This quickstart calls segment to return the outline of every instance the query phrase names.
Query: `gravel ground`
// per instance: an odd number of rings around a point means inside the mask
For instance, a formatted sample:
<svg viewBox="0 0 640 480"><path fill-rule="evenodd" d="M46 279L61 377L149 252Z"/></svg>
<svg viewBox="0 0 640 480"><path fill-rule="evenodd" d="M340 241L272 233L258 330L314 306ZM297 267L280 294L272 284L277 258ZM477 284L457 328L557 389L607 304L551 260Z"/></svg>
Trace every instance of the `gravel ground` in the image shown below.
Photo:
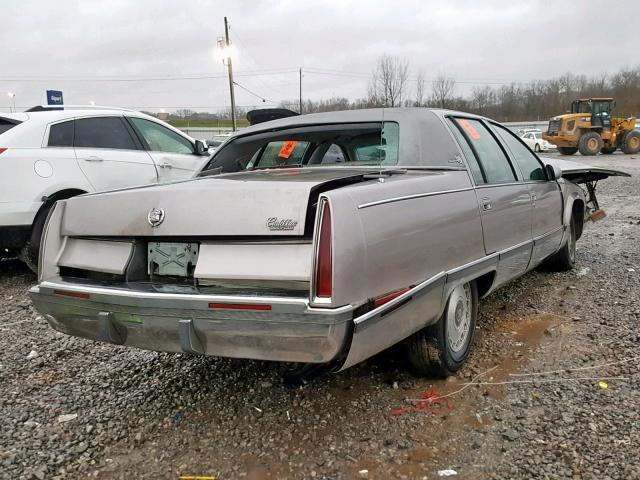
<svg viewBox="0 0 640 480"><path fill-rule="evenodd" d="M454 378L442 382L413 376L398 351L392 350L338 375L322 378L296 391L279 385L283 367L277 364L146 352L68 337L53 331L32 307L25 290L36 282L34 276L17 262L0 262L0 479L134 478L139 479L176 478L180 475L213 475L220 479L305 478L439 478L439 470L453 469L461 479L547 478L612 479L640 478L640 377L637 370L640 358L640 159L618 154L588 160L628 171L635 177L604 180L599 187L599 198L609 217L588 226L579 246L577 269L562 274L534 271L482 301L475 349L467 366ZM453 395L428 407L397 410L429 391ZM481 384L465 387L472 378Z"/></svg>

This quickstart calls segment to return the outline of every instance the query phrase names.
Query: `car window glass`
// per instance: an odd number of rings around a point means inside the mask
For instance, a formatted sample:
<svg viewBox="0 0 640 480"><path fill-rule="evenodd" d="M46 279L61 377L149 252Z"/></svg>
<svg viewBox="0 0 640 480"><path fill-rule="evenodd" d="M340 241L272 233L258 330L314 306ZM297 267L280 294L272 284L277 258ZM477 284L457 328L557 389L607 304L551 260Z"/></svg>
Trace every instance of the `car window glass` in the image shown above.
<svg viewBox="0 0 640 480"><path fill-rule="evenodd" d="M322 159L320 163L322 164L326 164L341 163L347 160L342 150L338 145L332 144L327 150Z"/></svg>
<svg viewBox="0 0 640 480"><path fill-rule="evenodd" d="M263 148L262 153L256 152L247 166L247 168L256 168L254 167L264 168L277 166L298 165L302 164L304 154L309 145L309 142L292 140L278 141L270 142Z"/></svg>
<svg viewBox="0 0 640 480"><path fill-rule="evenodd" d="M74 121L72 120L52 125L51 124L49 131L48 146L53 147L73 147L74 127Z"/></svg>
<svg viewBox="0 0 640 480"><path fill-rule="evenodd" d="M130 117L129 118L139 131L152 151L183 154L190 154L194 153L194 148L191 142L187 139L167 128L160 125L155 122L140 118Z"/></svg>
<svg viewBox="0 0 640 480"><path fill-rule="evenodd" d="M99 148L122 149L136 150L137 148L123 120L119 117L96 117L79 119L75 120L75 135L74 146L77 148Z"/></svg>
<svg viewBox="0 0 640 480"><path fill-rule="evenodd" d="M537 139L541 139L542 137L541 133L535 133L535 138Z"/></svg>
<svg viewBox="0 0 640 480"><path fill-rule="evenodd" d="M451 130L459 144L463 152L472 175L475 181L475 183L479 185L487 183L485 176L472 149L470 147L459 128L456 125L450 118L449 121L452 123Z"/></svg>
<svg viewBox="0 0 640 480"><path fill-rule="evenodd" d="M542 165L537 158L526 145L521 142L507 129L496 125L492 125L494 129L507 146L520 169L525 180L531 180L542 181L547 179Z"/></svg>
<svg viewBox="0 0 640 480"><path fill-rule="evenodd" d="M486 179L486 183L495 184L512 182L516 180L515 174L504 152L489 130L480 121L472 119L455 119L462 133L476 155L482 170Z"/></svg>
<svg viewBox="0 0 640 480"><path fill-rule="evenodd" d="M358 165L363 166L394 165L398 163L399 139L399 125L395 122L372 122L368 123L355 123L315 125L271 131L267 131L233 137L219 148L202 171L207 174L221 168L223 172L292 166L309 167Z"/></svg>
<svg viewBox="0 0 640 480"><path fill-rule="evenodd" d="M531 134L530 133L526 133L528 134L525 134L523 138L531 139L529 138L531 138Z"/></svg>

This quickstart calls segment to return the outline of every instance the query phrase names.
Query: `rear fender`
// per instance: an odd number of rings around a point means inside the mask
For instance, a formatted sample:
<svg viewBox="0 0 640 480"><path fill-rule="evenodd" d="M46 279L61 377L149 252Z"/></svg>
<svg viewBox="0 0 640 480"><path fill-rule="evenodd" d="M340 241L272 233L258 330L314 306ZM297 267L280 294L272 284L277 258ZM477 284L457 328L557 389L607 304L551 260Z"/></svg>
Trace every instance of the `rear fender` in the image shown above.
<svg viewBox="0 0 640 480"><path fill-rule="evenodd" d="M587 217L586 212L586 202L584 194L581 188L571 182L564 181L563 195L564 199L563 220L564 232L560 245L564 245L568 239L570 222L576 208L580 211L577 225L576 237L580 238L583 229L583 225Z"/></svg>

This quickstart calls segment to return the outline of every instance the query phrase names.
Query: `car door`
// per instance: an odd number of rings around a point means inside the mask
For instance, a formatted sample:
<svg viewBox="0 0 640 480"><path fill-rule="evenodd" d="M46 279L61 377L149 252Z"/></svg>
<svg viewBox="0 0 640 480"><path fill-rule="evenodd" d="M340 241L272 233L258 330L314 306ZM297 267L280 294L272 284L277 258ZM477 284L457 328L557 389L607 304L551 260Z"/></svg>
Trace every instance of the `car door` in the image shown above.
<svg viewBox="0 0 640 480"><path fill-rule="evenodd" d="M195 151L195 146L191 140L157 122L139 117L127 116L128 120L136 131L156 164L160 182L168 182L191 178L202 167L209 157L197 155Z"/></svg>
<svg viewBox="0 0 640 480"><path fill-rule="evenodd" d="M563 230L562 216L563 210L563 200L560 187L556 179L549 179L543 164L538 157L523 145L516 136L507 129L497 124L491 124L507 148L519 169L528 188L532 201L532 234L534 242L533 252L529 268L533 268L558 250L562 238Z"/></svg>
<svg viewBox="0 0 640 480"><path fill-rule="evenodd" d="M134 133L121 116L103 116L76 118L75 123L74 148L78 164L90 183L98 191L157 183L157 172L152 159L135 137Z"/></svg>
<svg viewBox="0 0 640 480"><path fill-rule="evenodd" d="M531 148L533 149L534 148L533 135L532 133L526 133L522 138L525 143Z"/></svg>
<svg viewBox="0 0 640 480"><path fill-rule="evenodd" d="M478 119L464 118L452 118L453 131L463 149L474 182L480 212L486 255L496 254L500 257L495 282L499 285L525 272L529 264L532 248L532 205L527 185L519 180L515 169L501 145L485 123Z"/></svg>

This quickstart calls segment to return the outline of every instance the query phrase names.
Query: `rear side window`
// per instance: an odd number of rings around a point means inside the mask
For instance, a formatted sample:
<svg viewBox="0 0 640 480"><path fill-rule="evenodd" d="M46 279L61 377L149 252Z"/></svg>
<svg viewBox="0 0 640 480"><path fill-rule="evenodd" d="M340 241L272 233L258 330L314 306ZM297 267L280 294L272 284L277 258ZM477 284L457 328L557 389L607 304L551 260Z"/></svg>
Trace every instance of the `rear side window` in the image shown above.
<svg viewBox="0 0 640 480"><path fill-rule="evenodd" d="M72 120L52 125L49 130L48 147L73 147L74 129L74 121Z"/></svg>
<svg viewBox="0 0 640 480"><path fill-rule="evenodd" d="M461 132L474 153L479 163L483 176L484 183L493 184L507 183L516 181L516 176L507 157L499 144L489 130L485 127L483 123L474 119L463 119L457 118L455 121Z"/></svg>
<svg viewBox="0 0 640 480"><path fill-rule="evenodd" d="M21 122L13 122L0 118L0 134L1 134L7 131L15 126Z"/></svg>
<svg viewBox="0 0 640 480"><path fill-rule="evenodd" d="M449 119L452 125L451 130L459 144L464 154L475 182L478 185L487 184L485 175L473 151L460 130L452 119Z"/></svg>
<svg viewBox="0 0 640 480"><path fill-rule="evenodd" d="M542 165L528 147L519 140L509 131L503 127L496 125L491 125L506 145L519 167L525 180L544 181L546 178Z"/></svg>
<svg viewBox="0 0 640 480"><path fill-rule="evenodd" d="M119 117L98 117L92 118L77 119L75 122L75 140L74 144L76 148L99 148L120 149L137 150L136 145L123 120Z"/></svg>

